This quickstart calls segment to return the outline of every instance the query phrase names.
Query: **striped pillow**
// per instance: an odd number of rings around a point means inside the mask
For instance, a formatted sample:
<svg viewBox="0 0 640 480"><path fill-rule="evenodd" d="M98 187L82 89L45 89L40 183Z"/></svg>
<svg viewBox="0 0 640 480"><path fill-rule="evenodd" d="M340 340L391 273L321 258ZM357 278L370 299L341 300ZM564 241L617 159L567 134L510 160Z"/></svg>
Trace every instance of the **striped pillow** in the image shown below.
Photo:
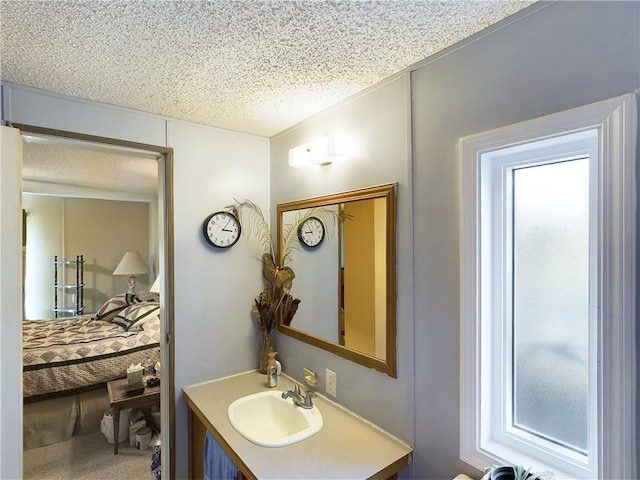
<svg viewBox="0 0 640 480"><path fill-rule="evenodd" d="M152 302L141 302L127 307L115 316L110 322L121 326L125 331L129 331L135 324L138 328L146 321L159 315L160 307L158 303Z"/></svg>
<svg viewBox="0 0 640 480"><path fill-rule="evenodd" d="M96 320L111 321L117 314L128 306L142 301L134 294L125 293L127 294L120 294L104 303L92 319Z"/></svg>

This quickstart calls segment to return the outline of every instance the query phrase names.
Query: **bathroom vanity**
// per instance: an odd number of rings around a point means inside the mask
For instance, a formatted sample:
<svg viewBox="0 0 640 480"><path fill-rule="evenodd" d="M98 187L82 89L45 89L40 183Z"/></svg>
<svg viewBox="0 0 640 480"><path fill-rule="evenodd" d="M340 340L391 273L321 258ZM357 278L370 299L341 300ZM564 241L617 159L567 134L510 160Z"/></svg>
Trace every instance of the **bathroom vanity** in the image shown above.
<svg viewBox="0 0 640 480"><path fill-rule="evenodd" d="M204 477L204 448L206 432L209 431L237 466L240 473L247 479L383 479L392 478L411 461L413 450L410 446L371 423L321 396L314 397L313 401L322 414L323 426L319 432L311 437L294 444L282 447L262 447L247 440L234 429L229 420L227 412L230 404L239 398L267 390L266 375L253 371L184 388L183 393L189 409L189 479L200 479ZM292 389L295 383L285 375L281 375L276 389L284 391Z"/></svg>

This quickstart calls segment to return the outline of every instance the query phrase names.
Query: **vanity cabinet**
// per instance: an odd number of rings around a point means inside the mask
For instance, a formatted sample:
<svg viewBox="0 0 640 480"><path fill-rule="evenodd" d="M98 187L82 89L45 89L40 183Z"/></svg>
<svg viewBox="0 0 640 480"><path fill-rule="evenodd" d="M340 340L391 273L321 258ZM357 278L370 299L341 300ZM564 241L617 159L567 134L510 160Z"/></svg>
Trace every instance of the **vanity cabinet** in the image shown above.
<svg viewBox="0 0 640 480"><path fill-rule="evenodd" d="M278 448L261 447L247 440L235 431L227 417L228 406L236 399L270 389L266 385L266 376L254 371L184 388L183 393L188 407L189 437L189 478L198 480L204 478L204 450L206 431L210 432L238 468L239 478L248 480L264 478L295 479L344 479L384 479L395 478L396 474L411 462L413 450L409 445L362 418L321 396L315 397L314 401L323 416L323 428L319 433L296 444ZM293 386L293 381L284 375L280 375L277 390L290 390Z"/></svg>
<svg viewBox="0 0 640 480"><path fill-rule="evenodd" d="M189 433L189 479L194 480L204 480L204 457L206 433L208 429L195 412L190 407L188 411ZM239 469L235 480L249 480L256 477L248 477L244 475L240 469Z"/></svg>
<svg viewBox="0 0 640 480"><path fill-rule="evenodd" d="M204 479L204 455L205 441L207 429L190 407L188 411L189 451L189 478L193 480L200 480Z"/></svg>

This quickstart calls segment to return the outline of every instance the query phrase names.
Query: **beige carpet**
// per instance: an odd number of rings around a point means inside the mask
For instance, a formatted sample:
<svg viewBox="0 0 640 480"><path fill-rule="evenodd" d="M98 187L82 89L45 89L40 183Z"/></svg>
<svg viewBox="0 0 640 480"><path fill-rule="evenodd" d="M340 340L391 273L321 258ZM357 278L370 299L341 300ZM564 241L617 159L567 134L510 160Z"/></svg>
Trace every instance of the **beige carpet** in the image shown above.
<svg viewBox="0 0 640 480"><path fill-rule="evenodd" d="M152 452L151 448L141 451L130 445L128 440L119 444L119 454L114 456L113 445L108 443L101 431L90 435L73 437L69 441L32 449L25 451L23 457L23 480L138 480L152 480L156 478L151 475L150 465Z"/></svg>

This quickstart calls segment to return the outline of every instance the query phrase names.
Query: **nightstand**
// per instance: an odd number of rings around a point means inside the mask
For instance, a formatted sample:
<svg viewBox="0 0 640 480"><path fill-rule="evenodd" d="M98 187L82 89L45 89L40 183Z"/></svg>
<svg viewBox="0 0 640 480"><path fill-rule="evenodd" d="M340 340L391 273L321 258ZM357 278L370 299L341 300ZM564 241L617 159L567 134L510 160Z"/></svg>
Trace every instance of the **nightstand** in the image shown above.
<svg viewBox="0 0 640 480"><path fill-rule="evenodd" d="M127 395L128 380L124 378L117 380L111 381L107 383L107 387L109 396L109 401L112 408L114 427L114 454L118 454L118 448L120 411L122 408L137 407L141 407L147 405L156 403L160 401L160 386L150 387L145 387L144 392L137 395Z"/></svg>

